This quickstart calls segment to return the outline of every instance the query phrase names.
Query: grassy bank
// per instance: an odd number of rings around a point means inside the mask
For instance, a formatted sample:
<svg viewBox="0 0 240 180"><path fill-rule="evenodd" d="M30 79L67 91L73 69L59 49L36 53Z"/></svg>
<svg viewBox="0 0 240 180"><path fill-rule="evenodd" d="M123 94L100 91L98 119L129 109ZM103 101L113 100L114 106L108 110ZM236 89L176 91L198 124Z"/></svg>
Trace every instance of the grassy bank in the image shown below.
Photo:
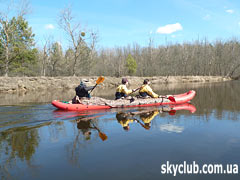
<svg viewBox="0 0 240 180"><path fill-rule="evenodd" d="M94 85L98 77L94 76L74 77L0 77L0 92L9 92L9 93L21 91L38 91L52 89L50 90L57 89L73 89L79 84L82 79L87 85ZM229 81L233 79L219 76L170 76L166 77L162 76L146 77L136 77L132 76L128 77L130 84L130 86L135 87L141 85L144 79L149 78L152 83L155 86L166 83L181 83L202 82L216 82ZM121 78L107 76L102 84L98 86L109 88L114 88L121 83Z"/></svg>

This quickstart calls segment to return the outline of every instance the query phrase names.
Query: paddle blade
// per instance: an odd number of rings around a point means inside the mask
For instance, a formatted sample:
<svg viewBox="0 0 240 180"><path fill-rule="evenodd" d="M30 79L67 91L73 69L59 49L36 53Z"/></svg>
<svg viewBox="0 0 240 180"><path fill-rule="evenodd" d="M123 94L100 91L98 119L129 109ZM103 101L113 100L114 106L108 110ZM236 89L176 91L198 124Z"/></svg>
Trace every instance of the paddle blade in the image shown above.
<svg viewBox="0 0 240 180"><path fill-rule="evenodd" d="M173 96L169 96L168 99L172 102L176 102L175 98Z"/></svg>
<svg viewBox="0 0 240 180"><path fill-rule="evenodd" d="M104 77L102 76L101 76L96 80L96 84L99 84L103 82L104 81Z"/></svg>
<svg viewBox="0 0 240 180"><path fill-rule="evenodd" d="M107 135L101 132L99 132L99 136L102 140L103 141L107 140Z"/></svg>
<svg viewBox="0 0 240 180"><path fill-rule="evenodd" d="M169 110L169 115L175 115L176 114L176 110L171 110L170 112Z"/></svg>

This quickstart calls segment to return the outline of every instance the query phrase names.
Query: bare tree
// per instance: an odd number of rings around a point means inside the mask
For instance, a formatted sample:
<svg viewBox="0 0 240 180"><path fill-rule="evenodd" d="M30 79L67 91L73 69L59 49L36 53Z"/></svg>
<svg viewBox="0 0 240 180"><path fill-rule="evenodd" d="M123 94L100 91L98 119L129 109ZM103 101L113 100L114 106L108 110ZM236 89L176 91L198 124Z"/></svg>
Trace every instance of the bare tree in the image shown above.
<svg viewBox="0 0 240 180"><path fill-rule="evenodd" d="M47 37L46 36L45 41L43 45L42 56L40 59L41 59L41 74L42 76L46 76L47 74L47 67L49 63L50 59L49 61L50 56L50 52L52 44L51 37Z"/></svg>
<svg viewBox="0 0 240 180"><path fill-rule="evenodd" d="M10 39L10 34L12 34L14 30L10 23L9 22L9 16L8 12L12 11L11 10L11 6L10 3L7 7L6 12L0 12L0 29L4 32L0 32L5 35L4 36L0 36L0 40L2 43L4 55L2 58L5 59L4 64L4 76L8 76L9 71L10 57L9 49Z"/></svg>
<svg viewBox="0 0 240 180"><path fill-rule="evenodd" d="M72 46L73 46L74 58L72 70L72 75L75 76L76 74L76 67L77 63L80 59L81 52L81 48L84 42L85 33L83 28L81 27L80 23L76 23L74 22L74 18L72 14L72 11L70 7L67 7L61 11L59 17L59 21L58 23L60 27L61 28L65 31L69 38L69 40Z"/></svg>

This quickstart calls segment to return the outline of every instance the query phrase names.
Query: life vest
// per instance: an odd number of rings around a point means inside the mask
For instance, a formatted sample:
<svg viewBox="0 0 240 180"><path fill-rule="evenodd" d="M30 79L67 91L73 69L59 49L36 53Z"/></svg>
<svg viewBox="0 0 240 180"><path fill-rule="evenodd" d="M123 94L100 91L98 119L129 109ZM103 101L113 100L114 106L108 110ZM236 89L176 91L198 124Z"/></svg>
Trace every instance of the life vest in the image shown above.
<svg viewBox="0 0 240 180"><path fill-rule="evenodd" d="M156 110L150 113L151 114L146 114L140 115L141 120L145 123L149 123L160 113Z"/></svg>
<svg viewBox="0 0 240 180"><path fill-rule="evenodd" d="M122 84L118 86L116 90L115 98L118 99L122 98L120 97L125 97L129 94L133 92L132 90L127 89L126 85L124 84Z"/></svg>
<svg viewBox="0 0 240 180"><path fill-rule="evenodd" d="M149 85L145 84L147 85L142 85L139 91L140 95L142 94L140 93L146 93L153 98L158 98L158 94L154 93L152 89Z"/></svg>

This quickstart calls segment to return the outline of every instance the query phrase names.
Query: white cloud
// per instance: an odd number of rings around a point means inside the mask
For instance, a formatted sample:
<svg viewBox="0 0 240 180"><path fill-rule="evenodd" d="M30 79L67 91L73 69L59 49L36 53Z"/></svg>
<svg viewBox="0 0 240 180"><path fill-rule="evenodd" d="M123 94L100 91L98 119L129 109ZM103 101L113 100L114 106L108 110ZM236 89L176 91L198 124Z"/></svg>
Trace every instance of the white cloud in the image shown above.
<svg viewBox="0 0 240 180"><path fill-rule="evenodd" d="M157 29L157 33L162 34L170 34L174 32L182 30L183 28L180 23L175 23L177 24L170 24L160 27Z"/></svg>
<svg viewBox="0 0 240 180"><path fill-rule="evenodd" d="M184 131L184 127L180 126L178 126L171 124L163 124L159 126L160 130L161 131L171 133L173 132L178 133L180 133Z"/></svg>
<svg viewBox="0 0 240 180"><path fill-rule="evenodd" d="M45 24L45 29L54 29L55 28L53 24L47 24L46 26Z"/></svg>
<svg viewBox="0 0 240 180"><path fill-rule="evenodd" d="M227 10L226 11L226 12L231 14L235 12L233 11L235 10L229 9Z"/></svg>
<svg viewBox="0 0 240 180"><path fill-rule="evenodd" d="M171 35L172 38L175 38L177 36L175 35Z"/></svg>

